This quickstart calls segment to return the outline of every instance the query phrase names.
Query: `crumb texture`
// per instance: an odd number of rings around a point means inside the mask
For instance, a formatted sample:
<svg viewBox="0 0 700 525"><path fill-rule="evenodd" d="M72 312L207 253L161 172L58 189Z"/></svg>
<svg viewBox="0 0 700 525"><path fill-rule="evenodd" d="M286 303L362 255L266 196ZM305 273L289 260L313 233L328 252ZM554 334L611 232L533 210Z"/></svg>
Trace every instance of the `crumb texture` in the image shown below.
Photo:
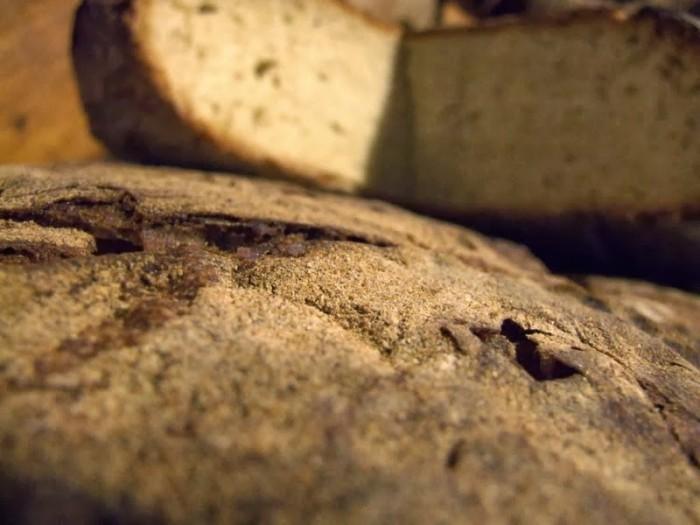
<svg viewBox="0 0 700 525"><path fill-rule="evenodd" d="M700 202L700 151L697 140L700 118L700 27L688 16L642 8L623 15L612 11L584 11L535 19L490 21L469 29L408 32L373 21L332 0L256 1L134 0L128 5L85 0L76 20L74 55L82 92L95 134L119 155L171 165L185 165L283 175L323 187L359 192L407 205L463 216L478 213L504 213L535 217L576 212L621 215L695 210Z"/></svg>
<svg viewBox="0 0 700 525"><path fill-rule="evenodd" d="M26 168L0 168L0 514L16 516L20 523L35 523L59 513L72 523L411 523L476 521L494 523L528 522L678 524L700 523L700 372L697 365L697 300L659 288L598 279L579 283L549 274L536 259L513 245L492 242L468 230L417 217L384 203L319 193L288 184L179 171L98 165L49 171ZM682 326L672 320L674 308L690 320Z"/></svg>

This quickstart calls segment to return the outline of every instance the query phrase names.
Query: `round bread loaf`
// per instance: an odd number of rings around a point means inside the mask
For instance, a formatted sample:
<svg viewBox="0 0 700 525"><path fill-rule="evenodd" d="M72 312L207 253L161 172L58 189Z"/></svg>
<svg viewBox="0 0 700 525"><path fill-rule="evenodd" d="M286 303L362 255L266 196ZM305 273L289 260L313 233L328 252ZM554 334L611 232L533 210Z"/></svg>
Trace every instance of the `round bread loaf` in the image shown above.
<svg viewBox="0 0 700 525"><path fill-rule="evenodd" d="M289 184L174 171L99 165L46 171L24 168L0 168L0 513L19 523L143 523L698 523L700 519L700 371L670 345L617 314L605 290L594 292L549 272L523 250L377 202L318 193Z"/></svg>

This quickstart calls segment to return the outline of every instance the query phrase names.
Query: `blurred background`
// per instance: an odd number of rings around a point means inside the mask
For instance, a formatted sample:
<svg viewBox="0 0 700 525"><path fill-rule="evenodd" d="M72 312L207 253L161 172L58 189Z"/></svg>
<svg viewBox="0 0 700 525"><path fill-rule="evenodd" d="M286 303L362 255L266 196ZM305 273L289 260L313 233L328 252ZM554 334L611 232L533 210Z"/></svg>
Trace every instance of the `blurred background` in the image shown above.
<svg viewBox="0 0 700 525"><path fill-rule="evenodd" d="M73 15L79 0L0 0L0 163L42 163L90 160L104 156L103 150L90 135L80 104L69 56L70 38Z"/></svg>
<svg viewBox="0 0 700 525"><path fill-rule="evenodd" d="M78 162L104 158L106 153L90 134L82 111L69 57L72 22L79 0L0 0L0 164ZM525 13L537 14L586 6L598 6L613 3L630 5L636 2L622 0L343 0L381 20L399 22L412 29L423 29L438 25L447 26L472 25L480 18ZM651 4L700 12L700 0L649 0Z"/></svg>

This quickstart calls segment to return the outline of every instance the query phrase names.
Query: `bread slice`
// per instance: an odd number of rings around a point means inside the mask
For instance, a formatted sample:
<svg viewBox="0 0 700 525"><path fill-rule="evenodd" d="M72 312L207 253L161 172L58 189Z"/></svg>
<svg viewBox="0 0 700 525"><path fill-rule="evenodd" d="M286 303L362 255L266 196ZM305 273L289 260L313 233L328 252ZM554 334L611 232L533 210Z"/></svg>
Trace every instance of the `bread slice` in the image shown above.
<svg viewBox="0 0 700 525"><path fill-rule="evenodd" d="M554 19L496 23L477 28L404 35L398 28L376 23L331 0L275 1L134 0L115 2L85 0L77 16L74 51L82 92L96 134L117 154L162 163L282 173L324 186L366 192L404 203L458 214L507 211L524 214L613 210L635 212L685 208L700 203L700 148L696 147L700 120L700 31L687 19L647 10L622 17L606 11L585 12Z"/></svg>
<svg viewBox="0 0 700 525"><path fill-rule="evenodd" d="M57 170L0 167L0 237L11 235L27 255L0 252L0 513L16 524L75 523L240 525L245 524L556 524L697 525L700 521L700 370L689 361L698 354L684 342L699 332L700 301L654 289L591 286L591 292L537 268L527 271L508 267L526 255L513 250L501 257L492 243L467 230L417 216L382 203L312 191L291 184L164 169L95 165ZM69 239L89 253L68 253L64 249Z"/></svg>
<svg viewBox="0 0 700 525"><path fill-rule="evenodd" d="M189 0L140 0L107 2L87 0L78 11L75 31L74 54L84 100L96 135L119 155L167 163L233 169L244 167L258 171L292 174L301 179L344 189L362 188L390 88L402 34L398 26L382 25L339 2L324 0L301 0L290 2L263 0L233 2Z"/></svg>
<svg viewBox="0 0 700 525"><path fill-rule="evenodd" d="M700 207L700 31L683 17L646 10L619 18L607 12L582 12L561 18L520 23L509 21L470 30L433 32L408 37L405 42L406 84L410 90L411 132L406 150L412 153L408 180L401 186L405 202L456 213L495 212L540 216L568 212L634 213ZM381 188L389 195L393 187Z"/></svg>

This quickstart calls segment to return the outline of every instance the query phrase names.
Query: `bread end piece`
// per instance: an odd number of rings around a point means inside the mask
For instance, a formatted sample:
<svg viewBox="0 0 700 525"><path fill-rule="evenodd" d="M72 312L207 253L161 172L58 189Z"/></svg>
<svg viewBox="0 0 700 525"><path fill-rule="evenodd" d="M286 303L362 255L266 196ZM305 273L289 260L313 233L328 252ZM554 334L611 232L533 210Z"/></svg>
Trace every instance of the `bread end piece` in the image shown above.
<svg viewBox="0 0 700 525"><path fill-rule="evenodd" d="M362 186L393 73L402 29L377 22L333 0L305 0L293 3L271 1L229 3L219 2L131 0L121 1L85 0L76 17L73 53L82 94L94 134L120 157L148 162L285 176L338 189L350 190Z"/></svg>

